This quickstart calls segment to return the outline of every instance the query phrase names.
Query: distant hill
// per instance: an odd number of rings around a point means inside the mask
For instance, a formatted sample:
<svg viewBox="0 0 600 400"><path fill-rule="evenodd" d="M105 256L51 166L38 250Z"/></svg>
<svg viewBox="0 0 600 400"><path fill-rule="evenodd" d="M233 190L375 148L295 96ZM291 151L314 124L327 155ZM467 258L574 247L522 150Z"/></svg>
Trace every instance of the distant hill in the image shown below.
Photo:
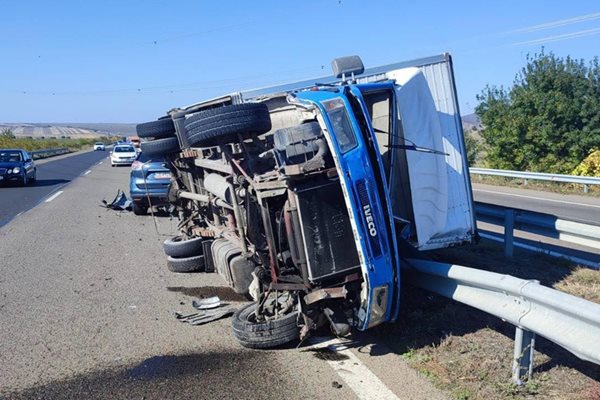
<svg viewBox="0 0 600 400"><path fill-rule="evenodd" d="M477 130L481 130L483 126L482 127L481 121L478 116L474 113L470 114L469 114L461 116L463 127L465 131L473 130L474 128Z"/></svg>
<svg viewBox="0 0 600 400"><path fill-rule="evenodd" d="M135 134L135 128L136 124L132 123L0 123L0 130L9 129L17 136L39 138L60 138L64 137L77 138L92 138L100 136L118 135L123 136Z"/></svg>
<svg viewBox="0 0 600 400"><path fill-rule="evenodd" d="M59 125L77 128L88 129L94 131L102 132L106 132L117 135L132 135L136 133L136 123L65 123Z"/></svg>

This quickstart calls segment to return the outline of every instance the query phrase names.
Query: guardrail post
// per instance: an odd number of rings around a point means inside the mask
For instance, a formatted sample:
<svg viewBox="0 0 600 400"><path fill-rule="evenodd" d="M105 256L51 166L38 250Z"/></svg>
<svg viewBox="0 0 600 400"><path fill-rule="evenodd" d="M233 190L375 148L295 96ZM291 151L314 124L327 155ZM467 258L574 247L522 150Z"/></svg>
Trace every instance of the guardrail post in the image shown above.
<svg viewBox="0 0 600 400"><path fill-rule="evenodd" d="M514 210L510 209L505 211L504 232L504 253L505 257L512 258L513 254L514 244L513 245L514 237L514 221L515 217Z"/></svg>
<svg viewBox="0 0 600 400"><path fill-rule="evenodd" d="M532 376L535 341L535 333L532 332L517 326L515 333L515 338L512 373L512 380L515 384L520 385L522 384L522 380L526 375L530 380Z"/></svg>
<svg viewBox="0 0 600 400"><path fill-rule="evenodd" d="M526 179L524 179L524 186L528 186L528 180Z"/></svg>
<svg viewBox="0 0 600 400"><path fill-rule="evenodd" d="M584 193L586 193L586 195L589 191L589 186L586 184L584 184L583 187Z"/></svg>

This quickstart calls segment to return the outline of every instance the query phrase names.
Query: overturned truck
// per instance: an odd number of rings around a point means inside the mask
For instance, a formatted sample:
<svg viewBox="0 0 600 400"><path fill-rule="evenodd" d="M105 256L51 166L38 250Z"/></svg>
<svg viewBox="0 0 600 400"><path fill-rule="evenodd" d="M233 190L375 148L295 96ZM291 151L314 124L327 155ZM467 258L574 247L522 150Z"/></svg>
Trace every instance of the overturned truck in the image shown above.
<svg viewBox="0 0 600 400"><path fill-rule="evenodd" d="M176 207L181 235L164 242L170 269L177 272L202 271L219 273L236 292L246 295L254 301L238 310L233 318L233 334L242 345L253 348L269 348L307 336L312 330L328 324L336 335L345 335L353 329L363 330L397 318L400 306L402 258L405 254L470 243L477 238L467 161L450 56L444 55L364 70L361 60L355 56L333 60L334 76L259 90L240 92L172 110L158 120L138 125L138 135L144 139L142 151L164 159L172 175L168 200Z"/></svg>

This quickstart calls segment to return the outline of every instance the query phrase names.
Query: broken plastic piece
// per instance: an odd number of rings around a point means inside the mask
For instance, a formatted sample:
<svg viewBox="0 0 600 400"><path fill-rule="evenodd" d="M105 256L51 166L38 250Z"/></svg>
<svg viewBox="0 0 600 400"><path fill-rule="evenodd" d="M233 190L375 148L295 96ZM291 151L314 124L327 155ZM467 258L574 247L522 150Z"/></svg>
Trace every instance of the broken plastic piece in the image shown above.
<svg viewBox="0 0 600 400"><path fill-rule="evenodd" d="M219 297L217 296L208 297L208 298L193 300L192 302L192 306L197 309L200 310L204 310L217 308L221 306L221 301Z"/></svg>
<svg viewBox="0 0 600 400"><path fill-rule="evenodd" d="M113 201L109 204L106 200L102 200L103 206L107 208L119 211L120 210L131 210L131 200L128 199L124 192L119 189Z"/></svg>

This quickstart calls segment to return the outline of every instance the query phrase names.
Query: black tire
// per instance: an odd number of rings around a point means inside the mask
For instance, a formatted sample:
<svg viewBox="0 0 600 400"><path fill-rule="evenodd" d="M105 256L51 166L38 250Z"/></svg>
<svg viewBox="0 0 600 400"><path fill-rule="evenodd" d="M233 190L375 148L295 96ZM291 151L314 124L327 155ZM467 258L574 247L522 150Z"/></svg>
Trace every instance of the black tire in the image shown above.
<svg viewBox="0 0 600 400"><path fill-rule="evenodd" d="M29 181L27 173L25 172L21 181L20 184L24 187L28 185Z"/></svg>
<svg viewBox="0 0 600 400"><path fill-rule="evenodd" d="M256 303L251 303L238 310L233 316L232 323L233 333L235 337L242 346L255 349L263 349L275 347L291 342L299 338L299 328L297 324L297 318L298 314L295 312L288 314L278 319L265 322L257 322L254 318L254 312L256 308Z"/></svg>
<svg viewBox="0 0 600 400"><path fill-rule="evenodd" d="M148 209L148 207L132 202L132 210L135 215L147 215Z"/></svg>
<svg viewBox="0 0 600 400"><path fill-rule="evenodd" d="M141 138L147 138L152 137L156 139L162 138L173 137L175 136L175 129L173 121L170 117L168 118L160 119L156 121L152 121L140 124L136 126L137 135Z"/></svg>
<svg viewBox="0 0 600 400"><path fill-rule="evenodd" d="M178 258L195 256L203 254L203 250L202 243L205 239L200 237L187 240L183 240L182 236L175 236L175 237L165 240L163 244L164 251L166 255Z"/></svg>
<svg viewBox="0 0 600 400"><path fill-rule="evenodd" d="M245 138L267 132L271 129L271 121L268 109L266 105L261 103L246 103L244 104L230 105L201 111L186 119L184 123L186 136L190 146L198 145L201 146L212 146L237 140L239 133Z"/></svg>
<svg viewBox="0 0 600 400"><path fill-rule="evenodd" d="M33 176L32 174L31 180L32 182L36 182L37 180L37 169L34 169Z"/></svg>
<svg viewBox="0 0 600 400"><path fill-rule="evenodd" d="M193 257L181 258L176 258L169 256L167 260L167 265L170 271L175 272L181 273L198 272L204 271L205 267L204 255L198 255Z"/></svg>
<svg viewBox="0 0 600 400"><path fill-rule="evenodd" d="M143 153L150 155L162 155L179 151L180 149L178 141L176 137L169 137L171 138L158 139L141 143L141 149Z"/></svg>

